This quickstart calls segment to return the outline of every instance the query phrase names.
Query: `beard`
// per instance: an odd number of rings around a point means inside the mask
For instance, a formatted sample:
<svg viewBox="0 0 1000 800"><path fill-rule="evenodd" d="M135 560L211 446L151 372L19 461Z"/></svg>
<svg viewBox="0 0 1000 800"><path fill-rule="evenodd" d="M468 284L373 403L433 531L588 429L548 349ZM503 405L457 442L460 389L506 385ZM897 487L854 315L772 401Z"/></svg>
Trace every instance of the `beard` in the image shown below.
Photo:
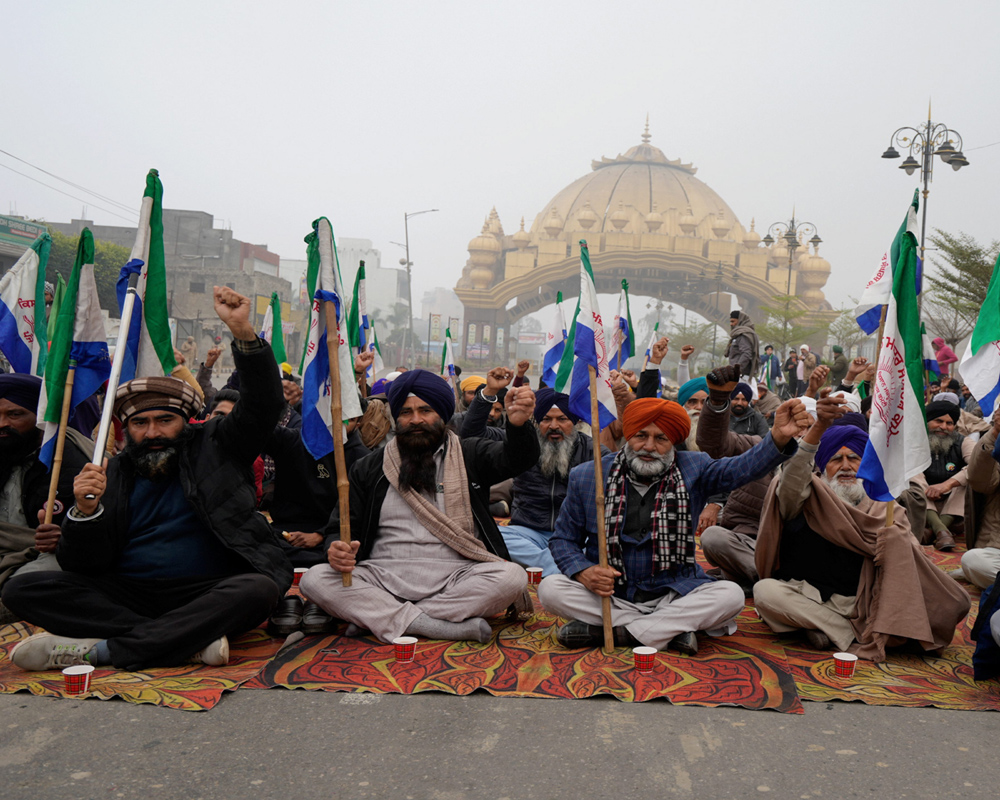
<svg viewBox="0 0 1000 800"><path fill-rule="evenodd" d="M731 414L737 417L741 417L745 415L749 412L749 406L739 406L731 405Z"/></svg>
<svg viewBox="0 0 1000 800"><path fill-rule="evenodd" d="M864 490L861 480L857 478L857 474L851 470L841 469L832 477L824 475L823 477L826 483L841 500L850 505L857 506L867 496ZM852 478L856 481L852 484L844 484L840 482L840 478Z"/></svg>
<svg viewBox="0 0 1000 800"><path fill-rule="evenodd" d="M662 454L643 451L642 455L626 444L624 450L626 463L633 476L643 482L650 482L661 479L674 462L675 451L671 448L667 453ZM644 461L643 457L651 459Z"/></svg>
<svg viewBox="0 0 1000 800"><path fill-rule="evenodd" d="M696 441L698 421L699 421L701 412L696 409L685 409L689 416L691 423L690 431L685 441L686 449L693 452L699 451Z"/></svg>
<svg viewBox="0 0 1000 800"><path fill-rule="evenodd" d="M945 454L956 444L960 444L963 438L961 434L956 431L949 433L931 432L928 437L929 441L929 445L932 456L940 456Z"/></svg>
<svg viewBox="0 0 1000 800"><path fill-rule="evenodd" d="M577 430L573 430L568 436L564 435L562 439L558 441L551 440L540 432L537 432L540 446L539 468L543 475L547 477L557 476L561 479L567 479L570 468L570 461L575 448L578 436Z"/></svg>
<svg viewBox="0 0 1000 800"><path fill-rule="evenodd" d="M26 433L21 433L11 426L4 426L0 431L0 455L6 463L12 466L21 464L40 444L41 430L34 428Z"/></svg>
<svg viewBox="0 0 1000 800"><path fill-rule="evenodd" d="M400 454L399 484L402 490L411 489L418 493L427 493L435 495L437 487L437 468L434 458L434 453L444 440L446 425L439 417L434 423L418 423L397 427L396 436Z"/></svg>
<svg viewBox="0 0 1000 800"><path fill-rule="evenodd" d="M160 481L172 479L179 474L179 462L181 453L194 437L195 429L189 424L185 423L184 427L179 435L173 439L159 438L152 439L146 438L139 442L133 441L126 427L125 434L126 443L123 453L133 464L138 474L152 481Z"/></svg>

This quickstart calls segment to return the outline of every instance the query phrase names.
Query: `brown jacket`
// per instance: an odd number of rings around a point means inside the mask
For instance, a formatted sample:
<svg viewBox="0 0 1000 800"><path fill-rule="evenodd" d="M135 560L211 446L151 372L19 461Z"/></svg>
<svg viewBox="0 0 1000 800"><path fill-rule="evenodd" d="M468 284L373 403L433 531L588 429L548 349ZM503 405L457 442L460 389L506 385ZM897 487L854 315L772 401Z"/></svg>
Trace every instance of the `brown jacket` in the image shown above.
<svg viewBox="0 0 1000 800"><path fill-rule="evenodd" d="M967 469L968 487L973 492L983 495L982 509L976 508L977 514L973 525L967 518L966 531L967 544L970 550L975 547L988 547L1000 549L1000 483L1000 467L991 455L996 442L996 437L991 428L975 445Z"/></svg>

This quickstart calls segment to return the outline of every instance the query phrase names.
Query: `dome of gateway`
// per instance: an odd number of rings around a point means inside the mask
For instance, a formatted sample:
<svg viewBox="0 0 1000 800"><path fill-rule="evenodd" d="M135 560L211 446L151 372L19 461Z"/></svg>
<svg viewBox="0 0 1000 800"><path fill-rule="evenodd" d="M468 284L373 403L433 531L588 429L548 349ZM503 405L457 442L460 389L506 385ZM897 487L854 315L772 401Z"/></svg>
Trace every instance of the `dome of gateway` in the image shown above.
<svg viewBox="0 0 1000 800"><path fill-rule="evenodd" d="M536 240L550 224L550 218L557 217L564 222L566 232L579 231L583 236L609 232L647 232L646 220L662 218L664 224L652 226L657 234L682 236L690 235L706 239L717 239L719 230L728 229L723 238L743 242L746 232L728 204L711 188L695 176L696 168L679 160L669 160L661 149L651 145L648 122L641 143L614 158L603 157L592 162L592 172L578 179L555 195L535 218L531 232ZM696 225L687 235L680 222L690 223L692 217Z"/></svg>

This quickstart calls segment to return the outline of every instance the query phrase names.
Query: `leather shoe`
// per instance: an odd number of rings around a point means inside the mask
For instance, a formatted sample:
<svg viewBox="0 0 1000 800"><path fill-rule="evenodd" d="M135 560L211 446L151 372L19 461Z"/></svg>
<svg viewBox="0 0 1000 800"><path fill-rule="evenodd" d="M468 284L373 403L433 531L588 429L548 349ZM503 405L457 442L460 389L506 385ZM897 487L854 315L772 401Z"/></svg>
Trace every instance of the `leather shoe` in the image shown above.
<svg viewBox="0 0 1000 800"><path fill-rule="evenodd" d="M672 649L677 651L682 654L692 656L697 654L698 650L698 640L694 631L679 634L672 639L668 644L668 649Z"/></svg>
<svg viewBox="0 0 1000 800"><path fill-rule="evenodd" d="M267 631L271 636L280 637L288 636L299 629L303 621L302 598L297 595L288 595L281 599L275 611L268 620Z"/></svg>
<svg viewBox="0 0 1000 800"><path fill-rule="evenodd" d="M807 640L811 646L818 650L827 651L832 649L832 643L828 636L822 631L814 629L807 629L805 634Z"/></svg>
<svg viewBox="0 0 1000 800"><path fill-rule="evenodd" d="M956 545L954 537L947 530L937 531L935 538L934 547L940 551L950 551L954 549Z"/></svg>
<svg viewBox="0 0 1000 800"><path fill-rule="evenodd" d="M573 620L561 627L557 633L557 642L568 649L578 649L588 647L603 647L604 640L603 627L586 623L578 620ZM613 627L614 647L626 647L633 646L639 644L624 626Z"/></svg>
<svg viewBox="0 0 1000 800"><path fill-rule="evenodd" d="M305 603L302 615L301 631L306 635L312 635L321 634L329 632L336 627L337 621L314 602L309 601Z"/></svg>

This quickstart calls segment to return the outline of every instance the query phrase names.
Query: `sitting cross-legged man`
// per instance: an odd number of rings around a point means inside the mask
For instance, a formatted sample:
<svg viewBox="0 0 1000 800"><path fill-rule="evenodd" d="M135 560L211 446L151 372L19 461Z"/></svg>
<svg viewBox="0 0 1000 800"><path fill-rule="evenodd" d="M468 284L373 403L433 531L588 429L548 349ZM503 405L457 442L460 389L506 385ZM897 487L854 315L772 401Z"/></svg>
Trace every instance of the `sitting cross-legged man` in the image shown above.
<svg viewBox="0 0 1000 800"><path fill-rule="evenodd" d="M687 438L691 421L687 413L677 402L647 397L630 402L623 413L624 449L603 459L605 506L597 510L594 465L583 463L571 472L567 493L549 546L562 573L542 579L538 595L547 610L570 621L559 629L557 639L565 647L597 646L602 640L602 597L611 597L611 618L617 646L627 646L638 642L661 650L670 647L688 655L698 651L696 632L703 629L713 636L734 633L736 616L744 606L744 594L736 583L709 579L695 560L695 525L708 497L766 474L796 451L793 437L804 424L805 410L798 400L789 401L778 410L773 430L756 446L739 457L716 460L704 453L675 450L675 446ZM596 513L602 513L606 523L608 568L599 566Z"/></svg>
<svg viewBox="0 0 1000 800"><path fill-rule="evenodd" d="M233 352L244 390L231 413L194 426L187 421L201 410L202 400L187 383L171 377L137 378L118 387L113 407L125 430L126 449L102 468L88 463L74 481L75 504L67 513L56 554L64 571L15 576L4 586L3 601L27 621L44 629L13 648L11 660L24 670L41 670L83 663L129 670L192 662L223 666L228 660L228 638L261 624L291 583L292 571L265 519L256 510L251 467L284 406L279 375L271 347L258 337L249 321L250 300L225 287L215 287L215 309L234 335Z"/></svg>
<svg viewBox="0 0 1000 800"><path fill-rule="evenodd" d="M388 400L396 425L396 436L385 448L358 461L350 472L350 519L352 540L349 544L339 539L339 510L332 515L326 533L336 536L328 547L329 564L313 566L300 582L303 593L333 616L351 623L348 633L369 630L385 643L405 634L437 639L488 641L493 632L486 619L515 604L519 610L529 610L525 569L513 563L488 507L490 486L526 471L538 460L538 440L528 422L535 405L534 393L527 387L512 388L505 397L507 439L503 442L477 437L462 439L445 427L454 410L454 396L447 381L424 369L403 372L389 387ZM342 573L352 574L352 586L343 586Z"/></svg>
<svg viewBox="0 0 1000 800"><path fill-rule="evenodd" d="M910 532L908 518L903 506L895 502L892 526L886 527L886 503L871 501L857 475L869 434L854 425L830 426L848 407L825 388L817 405L817 420L801 440L799 450L769 489L761 519L755 554L760 581L754 585L755 606L763 621L778 634L803 629L810 643L818 649L836 648L873 661L884 661L886 647L901 645L912 639L922 651L942 650L953 638L956 626L970 611L969 595L930 560Z"/></svg>
<svg viewBox="0 0 1000 800"><path fill-rule="evenodd" d="M983 589L987 589L995 583L1000 569L1000 490L1000 444L1000 407L993 414L991 429L975 444L968 466L968 485L975 492L983 495L982 509L977 516L977 523L974 530L965 530L969 550L962 556L961 567L967 580Z"/></svg>

